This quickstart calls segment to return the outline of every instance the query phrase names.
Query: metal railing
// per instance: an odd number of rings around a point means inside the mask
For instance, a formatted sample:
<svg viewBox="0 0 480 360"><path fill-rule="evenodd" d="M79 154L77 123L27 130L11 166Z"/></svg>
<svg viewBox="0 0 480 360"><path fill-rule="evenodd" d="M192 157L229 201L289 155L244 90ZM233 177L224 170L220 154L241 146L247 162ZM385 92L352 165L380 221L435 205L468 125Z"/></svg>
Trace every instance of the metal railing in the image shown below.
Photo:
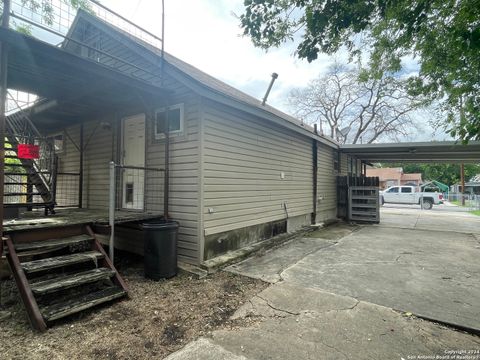
<svg viewBox="0 0 480 360"><path fill-rule="evenodd" d="M79 22L76 26L83 26L82 38L74 37L69 32L79 11L68 2L63 0L42 0L41 7L32 7L32 2L21 0L12 0L12 6L11 17L15 20L11 22L12 27L22 27L33 36L56 46L60 46L65 50L112 68L125 74L159 87L163 82L162 71L153 70L142 63L127 61L121 54L125 47L121 42L110 39L105 40L99 31L91 31L91 25ZM143 44L158 50L163 58L163 43L162 39L94 0L81 0L81 7L85 12L94 16L106 23L114 26L121 31L123 35L127 36ZM42 7L48 7L50 15L46 16Z"/></svg>
<svg viewBox="0 0 480 360"><path fill-rule="evenodd" d="M157 212L159 213L163 211L163 187L165 179L165 169L134 166L120 165L110 161L109 166L109 224L110 228L109 255L112 262L114 256L115 216L116 210L124 210L140 212Z"/></svg>
<svg viewBox="0 0 480 360"><path fill-rule="evenodd" d="M11 25L18 26L22 24L45 29L59 34L65 36L68 32L75 19L79 8L72 6L70 2L62 0L41 0L41 6L35 6L34 3L22 0L11 0L11 7L12 17L18 20ZM159 49L162 47L162 39L158 36L134 23L125 17L115 12L99 2L95 0L86 0L77 2L84 10L106 22L120 29L130 36L141 40ZM46 38L50 43L55 41L52 37L37 31L36 36Z"/></svg>
<svg viewBox="0 0 480 360"><path fill-rule="evenodd" d="M56 187L55 199L56 203L56 207L80 207L80 191L79 187L80 183L80 172L57 172Z"/></svg>

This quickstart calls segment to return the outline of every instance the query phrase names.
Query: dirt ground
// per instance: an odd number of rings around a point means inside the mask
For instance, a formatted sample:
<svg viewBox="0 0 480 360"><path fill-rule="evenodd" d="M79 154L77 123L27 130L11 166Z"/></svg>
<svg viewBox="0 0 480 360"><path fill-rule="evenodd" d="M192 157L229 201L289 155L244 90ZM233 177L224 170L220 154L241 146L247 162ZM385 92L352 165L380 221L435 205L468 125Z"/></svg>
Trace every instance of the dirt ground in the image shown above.
<svg viewBox="0 0 480 360"><path fill-rule="evenodd" d="M188 342L202 336L208 336L211 331L221 328L233 328L245 326L255 322L255 318L233 321L228 318L238 307L268 285L260 281L223 272L222 271L199 280L183 271L176 277L169 280L157 282L143 278L143 267L141 259L129 257L122 259L117 267L125 279L130 291L130 299L118 301L112 306L98 307L55 323L46 333L40 334L31 330L26 314L13 281L2 281L0 291L0 359L68 359L123 359L162 358L184 346Z"/></svg>

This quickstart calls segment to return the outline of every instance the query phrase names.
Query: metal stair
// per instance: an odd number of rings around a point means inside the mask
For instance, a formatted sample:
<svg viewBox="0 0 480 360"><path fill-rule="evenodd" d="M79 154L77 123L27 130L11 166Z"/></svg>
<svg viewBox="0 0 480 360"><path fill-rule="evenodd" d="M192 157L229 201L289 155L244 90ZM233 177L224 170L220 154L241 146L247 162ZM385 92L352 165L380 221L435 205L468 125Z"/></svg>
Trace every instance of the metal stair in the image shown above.
<svg viewBox="0 0 480 360"><path fill-rule="evenodd" d="M4 194L4 207L9 208L25 208L30 209L34 207L45 207L45 214L54 213L55 201L56 175L56 160L54 152L53 144L41 134L29 118L27 111L21 109L16 100L9 92L8 97L9 101L17 105L17 108L6 117L5 158L11 160L6 164L5 171ZM18 144L28 144L40 146L40 159L22 159L18 157Z"/></svg>
<svg viewBox="0 0 480 360"><path fill-rule="evenodd" d="M14 233L4 239L6 256L13 274L33 328L40 331L45 331L52 322L59 319L128 295L126 285L116 270L89 226L79 226L77 227L42 230ZM64 233L60 237L51 238L52 234Z"/></svg>

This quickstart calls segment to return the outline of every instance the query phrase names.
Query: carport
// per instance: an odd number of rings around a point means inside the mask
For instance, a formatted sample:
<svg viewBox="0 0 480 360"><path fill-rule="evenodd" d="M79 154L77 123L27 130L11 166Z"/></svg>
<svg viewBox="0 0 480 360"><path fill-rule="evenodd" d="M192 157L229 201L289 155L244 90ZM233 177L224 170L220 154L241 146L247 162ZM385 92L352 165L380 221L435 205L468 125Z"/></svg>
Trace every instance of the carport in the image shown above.
<svg viewBox="0 0 480 360"><path fill-rule="evenodd" d="M381 221L378 226L364 227L353 236L345 238L338 247L321 255L322 263L314 266L316 271L299 269L295 275L305 281L313 281L307 273L315 274L317 287L331 292L350 296L440 322L475 333L480 332L480 324L478 320L478 300L480 296L480 289L473 279L479 275L477 260L480 248L480 218L467 212L458 212L452 207L437 212L423 211L417 207L400 205L396 208L382 209ZM362 161L364 175L366 165L377 163L480 163L480 141L473 141L466 144L449 141L436 142L423 142L379 144L353 144L340 146L342 153ZM312 261L318 262L319 257L312 257ZM319 278L318 271L322 274Z"/></svg>
<svg viewBox="0 0 480 360"><path fill-rule="evenodd" d="M396 162L407 162L420 163L425 162L448 163L472 163L480 161L480 141L472 141L467 144L451 141L433 141L431 142L390 143L368 144L354 144L342 145L340 149L342 153L355 157L363 162L364 164Z"/></svg>

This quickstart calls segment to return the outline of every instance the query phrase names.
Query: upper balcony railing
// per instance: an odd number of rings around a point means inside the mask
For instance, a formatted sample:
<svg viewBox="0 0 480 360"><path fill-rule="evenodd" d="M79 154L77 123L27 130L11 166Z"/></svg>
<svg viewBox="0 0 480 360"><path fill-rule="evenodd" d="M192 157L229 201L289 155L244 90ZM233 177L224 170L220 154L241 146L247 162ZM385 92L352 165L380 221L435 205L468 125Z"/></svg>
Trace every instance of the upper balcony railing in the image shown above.
<svg viewBox="0 0 480 360"><path fill-rule="evenodd" d="M151 85L162 87L163 83L163 62L148 64L141 60L132 58L131 54L126 54L125 46L121 41L104 37L98 33L92 33L82 20L78 20L82 25L77 27L76 36L69 32L73 25L78 14L78 7L71 6L72 2L77 4L86 12L111 25L120 30L124 36L130 37L136 41L158 49L163 59L163 43L162 39L94 0L11 0L11 17L10 26L18 31L25 32L36 38L56 46L62 46L66 50L72 52L80 57L84 57Z"/></svg>
<svg viewBox="0 0 480 360"><path fill-rule="evenodd" d="M66 36L77 14L77 8L71 5L70 0L11 0L11 12L12 17L11 26L22 29L26 29L34 36L48 42L57 44L63 40L62 37ZM131 36L141 40L159 49L162 49L162 39L154 34L141 27L95 0L77 0L80 7L108 23L120 29Z"/></svg>

